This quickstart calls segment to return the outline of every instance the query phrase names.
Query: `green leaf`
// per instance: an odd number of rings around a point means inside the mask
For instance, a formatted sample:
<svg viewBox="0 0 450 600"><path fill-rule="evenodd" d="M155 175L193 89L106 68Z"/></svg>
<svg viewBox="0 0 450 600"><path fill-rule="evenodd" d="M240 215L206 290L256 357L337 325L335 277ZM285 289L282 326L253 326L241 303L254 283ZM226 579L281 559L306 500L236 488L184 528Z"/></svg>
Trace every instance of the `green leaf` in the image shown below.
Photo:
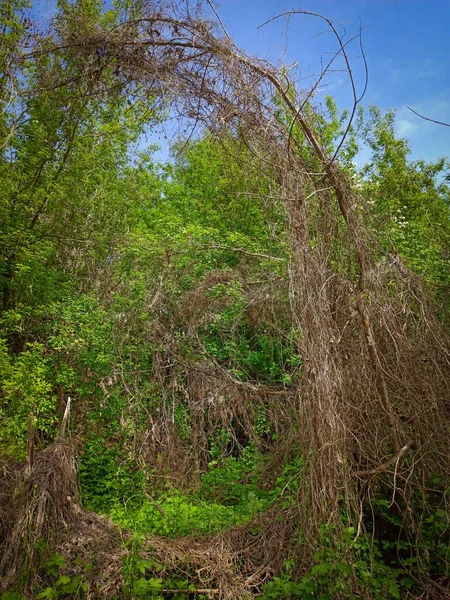
<svg viewBox="0 0 450 600"><path fill-rule="evenodd" d="M333 566L327 563L323 563L323 564L313 566L311 570L311 575L315 576L316 575L324 575L328 573L331 569L332 567Z"/></svg>
<svg viewBox="0 0 450 600"><path fill-rule="evenodd" d="M68 585L66 584L70 583L71 579L70 577L66 575L63 575L59 577L55 584L55 586Z"/></svg>
<svg viewBox="0 0 450 600"><path fill-rule="evenodd" d="M49 599L57 598L58 596L58 592L55 588L49 587L47 587L44 591L40 593L36 596L36 600Z"/></svg>

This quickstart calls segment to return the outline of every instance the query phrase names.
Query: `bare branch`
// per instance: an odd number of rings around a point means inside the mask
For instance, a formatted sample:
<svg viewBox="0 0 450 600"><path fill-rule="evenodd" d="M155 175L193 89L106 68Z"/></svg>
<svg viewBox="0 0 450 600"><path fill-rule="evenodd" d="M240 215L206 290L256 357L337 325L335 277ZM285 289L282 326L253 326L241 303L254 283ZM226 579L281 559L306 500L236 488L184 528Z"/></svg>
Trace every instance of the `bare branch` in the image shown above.
<svg viewBox="0 0 450 600"><path fill-rule="evenodd" d="M450 123L443 122L430 118L426 117L413 109L411 107L407 106L406 108L422 119L439 125L447 127L450 127Z"/></svg>
<svg viewBox="0 0 450 600"><path fill-rule="evenodd" d="M413 440L409 440L397 453L397 454L386 461L377 467L367 470L353 472L356 477L363 477L375 475L387 471L391 465L398 463L403 456L411 447L413 443Z"/></svg>

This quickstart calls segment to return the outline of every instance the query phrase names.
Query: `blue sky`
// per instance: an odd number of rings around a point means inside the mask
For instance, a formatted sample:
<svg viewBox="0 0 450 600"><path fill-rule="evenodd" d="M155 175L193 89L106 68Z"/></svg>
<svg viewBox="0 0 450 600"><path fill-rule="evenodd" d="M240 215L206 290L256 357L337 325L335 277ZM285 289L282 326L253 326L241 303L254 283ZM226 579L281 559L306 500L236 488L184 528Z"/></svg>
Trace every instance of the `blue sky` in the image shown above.
<svg viewBox="0 0 450 600"><path fill-rule="evenodd" d="M425 115L441 121L450 122L450 0L314 0L223 0L214 4L227 29L237 44L250 54L265 58L276 64L281 61L290 66L297 62L301 73L300 85L307 88L320 71L321 60L326 61L336 49L336 42L329 33L325 33L326 25L317 19L298 15L282 19L258 29L267 20L285 11L297 9L320 13L331 19L341 32L349 37L357 33L360 23L365 28L363 32L363 45L369 69L369 85L362 105L376 104L384 110L393 109L397 111L398 133L409 140L413 158L431 160L450 155L450 129L421 120L408 110L406 105ZM336 64L338 71L330 75L326 85L315 98L318 103L325 94L333 95L342 109L351 105L351 93L347 76L338 70L342 65ZM363 67L359 45L354 44L348 48L358 88L363 85ZM32 0L34 10L43 20L50 14L54 0Z"/></svg>
<svg viewBox="0 0 450 600"><path fill-rule="evenodd" d="M383 109L397 109L398 133L409 140L413 158L431 160L450 155L450 129L421 120L409 111L406 106L435 119L450 123L450 0L442 0L319 0L222 0L217 9L229 32L238 44L250 53L275 61L282 57L288 65L298 61L306 88L320 70L320 59L326 60L337 47L331 35L324 32L327 25L313 18L298 15L279 20L262 28L257 28L268 19L293 8L320 13L331 19L341 32L346 31L348 37L356 33L361 22L363 28L363 45L369 69L369 86L363 101L364 105L376 104ZM331 75L328 86L320 93L333 95L341 107L350 107L351 95L347 76L339 72ZM363 80L361 53L357 44L348 49L357 84L361 87Z"/></svg>

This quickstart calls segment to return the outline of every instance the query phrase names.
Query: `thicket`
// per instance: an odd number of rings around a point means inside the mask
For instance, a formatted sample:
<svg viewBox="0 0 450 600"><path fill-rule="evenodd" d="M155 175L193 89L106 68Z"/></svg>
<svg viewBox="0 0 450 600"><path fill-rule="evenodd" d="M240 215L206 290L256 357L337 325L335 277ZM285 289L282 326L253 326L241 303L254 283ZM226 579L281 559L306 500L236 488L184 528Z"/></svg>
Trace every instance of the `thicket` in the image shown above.
<svg viewBox="0 0 450 600"><path fill-rule="evenodd" d="M120 0L108 11L97 0L60 1L48 31L37 31L26 1L8 0L0 5L0 178L2 183L0 213L0 469L0 598L318 598L447 598L449 582L449 373L448 364L450 197L446 158L434 163L410 160L407 142L396 135L394 114L360 108L357 93L352 110L340 114L332 98L315 106L314 91L297 88L293 73L247 56L234 45L219 21L208 22L199 8ZM157 165L142 140L147 132L175 113L192 131L173 144L171 161ZM370 148L370 160L358 171L353 161L362 147ZM336 36L339 55L347 60L346 47L328 21Z"/></svg>

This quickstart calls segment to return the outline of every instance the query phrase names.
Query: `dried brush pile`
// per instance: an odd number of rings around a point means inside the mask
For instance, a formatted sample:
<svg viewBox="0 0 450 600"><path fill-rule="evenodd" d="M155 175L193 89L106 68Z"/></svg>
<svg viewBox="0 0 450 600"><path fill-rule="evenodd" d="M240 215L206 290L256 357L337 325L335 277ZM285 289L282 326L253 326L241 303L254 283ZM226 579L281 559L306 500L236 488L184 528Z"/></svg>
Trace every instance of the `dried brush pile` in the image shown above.
<svg viewBox="0 0 450 600"><path fill-rule="evenodd" d="M2 500L3 533L0 543L2 554L0 565L0 592L17 588L27 598L35 598L35 590L52 584L42 567L48 558L56 553L65 559L59 574L73 578L78 576L89 587L89 598L106 599L122 594L128 583L124 579L124 565L135 556L130 532L122 531L107 518L82 509L78 502L77 476L74 449L68 441L60 439L36 455L33 466L19 465L9 471L9 491ZM198 593L203 593L210 597L228 599L251 598L253 590L282 568L282 548L289 540L293 527L292 519L279 520L279 514L272 513L258 517L252 525L259 533L249 533L253 528L237 527L218 535L202 538L188 537L175 540L149 535L139 546L139 557L161 565L156 576L163 578L174 576L185 578L188 574ZM237 562L241 568L236 571Z"/></svg>
<svg viewBox="0 0 450 600"><path fill-rule="evenodd" d="M249 285L238 271L209 271L195 289L191 290L182 298L176 314L164 325L158 322L152 334L158 345L152 356L152 376L163 396L158 412L147 415L149 425L141 451L142 464L158 464L162 471L168 472L181 483L190 481L195 483L200 473L206 472L210 456L210 441L217 431L224 430L230 435L225 454L237 455L250 442L265 452L272 448L272 443L265 444L256 433L254 425L259 414L265 414L273 436L282 441L277 455L278 467L282 464L281 456L288 452L292 441L292 423L298 413L298 400L294 386L272 385L251 381L241 381L207 352L201 337L200 330L214 320L219 312L230 304L229 298L211 296L210 290L215 286L238 281L242 284L242 297L245 303L244 318L252 322L259 321L277 326L272 311L279 316L288 311L287 290L285 303L275 300L275 283L270 280L260 287ZM180 439L174 416L175 408L182 405L189 415L189 434L185 440ZM178 341L173 331L182 328L189 341L189 348L187 352L185 340Z"/></svg>
<svg viewBox="0 0 450 600"><path fill-rule="evenodd" d="M19 464L11 475L15 486L3 506L3 516L9 526L5 529L1 544L3 554L0 563L1 591L9 589L10 585L19 586L27 596L32 593L32 585L38 583L35 577L28 577L33 572L39 577L39 568L50 554L61 551L65 557L83 559L82 564L95 558L96 566L94 575L97 585L106 592L109 585L114 587L114 577L110 576L115 567L119 574L121 566L120 557L112 549L121 549L121 537L108 520L92 513L83 512L78 502L77 474L74 448L68 441L60 439L36 455L33 466Z"/></svg>

